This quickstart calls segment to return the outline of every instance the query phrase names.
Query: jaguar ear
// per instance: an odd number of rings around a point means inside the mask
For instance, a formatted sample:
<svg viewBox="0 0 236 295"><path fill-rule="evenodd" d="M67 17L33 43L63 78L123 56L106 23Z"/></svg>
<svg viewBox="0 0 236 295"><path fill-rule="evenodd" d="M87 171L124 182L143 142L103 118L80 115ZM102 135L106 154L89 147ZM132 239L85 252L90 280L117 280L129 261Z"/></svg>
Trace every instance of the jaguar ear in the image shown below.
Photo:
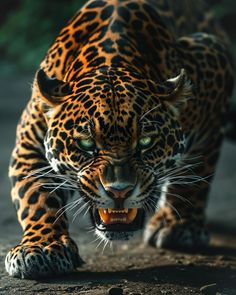
<svg viewBox="0 0 236 295"><path fill-rule="evenodd" d="M36 74L36 81L38 85L39 90L42 95L43 98L47 105L54 106L58 105L64 101L65 97L66 96L72 93L72 91L68 82L61 81L55 78L52 78L48 77L44 70L40 69Z"/></svg>
<svg viewBox="0 0 236 295"><path fill-rule="evenodd" d="M191 82L187 77L186 73L184 69L181 69L181 71L179 75L173 78L166 80L166 82L162 85L157 87L157 92L158 97L159 97L165 101L175 106L181 105L184 103L193 96L192 91L192 86Z"/></svg>

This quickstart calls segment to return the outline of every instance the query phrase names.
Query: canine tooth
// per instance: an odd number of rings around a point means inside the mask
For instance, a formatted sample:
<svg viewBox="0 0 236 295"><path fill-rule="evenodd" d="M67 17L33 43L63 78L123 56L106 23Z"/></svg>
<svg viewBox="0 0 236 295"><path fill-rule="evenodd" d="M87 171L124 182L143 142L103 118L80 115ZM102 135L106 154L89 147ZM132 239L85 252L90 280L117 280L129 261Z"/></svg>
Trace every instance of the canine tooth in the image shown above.
<svg viewBox="0 0 236 295"><path fill-rule="evenodd" d="M107 213L107 210L102 208L100 208L98 209L99 215L100 217L103 222L105 223L109 222L109 217Z"/></svg>
<svg viewBox="0 0 236 295"><path fill-rule="evenodd" d="M129 210L130 209L126 208L124 209L125 213L128 213Z"/></svg>

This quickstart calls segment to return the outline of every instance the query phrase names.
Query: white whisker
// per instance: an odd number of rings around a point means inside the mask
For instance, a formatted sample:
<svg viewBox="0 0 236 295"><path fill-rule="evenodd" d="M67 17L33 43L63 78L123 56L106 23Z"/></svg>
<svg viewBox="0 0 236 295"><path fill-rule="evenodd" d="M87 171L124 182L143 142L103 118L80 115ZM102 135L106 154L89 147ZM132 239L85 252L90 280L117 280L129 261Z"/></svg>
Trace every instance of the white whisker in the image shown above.
<svg viewBox="0 0 236 295"><path fill-rule="evenodd" d="M104 252L106 247L109 242L109 240L108 240L104 242L104 245L102 251L102 255Z"/></svg>

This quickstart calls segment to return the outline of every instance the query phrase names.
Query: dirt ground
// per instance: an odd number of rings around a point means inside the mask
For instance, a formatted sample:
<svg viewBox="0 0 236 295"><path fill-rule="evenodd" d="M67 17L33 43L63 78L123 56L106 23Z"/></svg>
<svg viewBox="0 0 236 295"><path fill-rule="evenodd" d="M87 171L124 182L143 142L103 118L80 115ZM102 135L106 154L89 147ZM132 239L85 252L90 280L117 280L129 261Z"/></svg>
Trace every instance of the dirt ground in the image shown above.
<svg viewBox="0 0 236 295"><path fill-rule="evenodd" d="M113 245L113 250L108 245L104 250L102 245L98 248L96 242L92 242L95 238L86 232L87 220L76 219L71 228L72 235L78 243L81 255L87 263L75 273L58 278L39 281L31 280L21 280L9 277L6 273L4 267L4 259L8 250L20 241L20 228L17 222L15 213L10 201L10 188L7 176L7 167L15 135L15 128L19 115L29 96L32 77L17 77L17 79L0 79L0 169L0 213L0 294L92 294L129 295L148 294L152 295L167 294L183 294L236 295L236 196L235 192L236 172L236 145L226 141L224 144L216 175L211 192L207 214L208 219L213 234L211 245L208 249L195 253L174 252L163 250L159 250L149 247L144 247L139 239L128 244Z"/></svg>
<svg viewBox="0 0 236 295"><path fill-rule="evenodd" d="M104 249L87 247L87 242L77 241L80 246L80 252L86 264L75 273L54 279L50 279L38 281L32 280L22 280L9 277L4 271L3 265L6 249L13 244L5 243L1 250L0 261L0 294L80 294L103 295L107 294L120 295L135 295L146 294L153 295L164 294L168 295L173 294L188 295L192 294L227 295L236 295L236 238L226 234L214 234L211 247L199 253L189 253L160 250L140 245L138 241L127 244L120 245L112 250L108 247Z"/></svg>

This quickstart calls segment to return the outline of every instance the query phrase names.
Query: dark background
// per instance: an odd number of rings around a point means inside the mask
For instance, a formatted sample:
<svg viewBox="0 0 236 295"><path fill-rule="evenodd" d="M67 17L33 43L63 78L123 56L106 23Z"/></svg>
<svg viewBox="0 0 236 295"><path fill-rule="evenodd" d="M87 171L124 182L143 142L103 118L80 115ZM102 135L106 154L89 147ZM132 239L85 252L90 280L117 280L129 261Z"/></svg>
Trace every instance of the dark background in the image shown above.
<svg viewBox="0 0 236 295"><path fill-rule="evenodd" d="M16 224L16 217L10 201L10 186L7 175L8 165L10 154L14 144L15 136L15 128L21 112L30 96L30 89L34 73L37 69L40 62L43 58L48 48L60 30L75 13L86 0L39 0L35 1L31 0L1 0L0 5L0 202L1 206L0 223L0 230L3 234L2 237L10 237L14 233L19 234L19 228ZM236 146L234 142L226 140L224 143L220 160L216 176L211 193L207 214L210 222L217 227L224 226L236 230L236 194L235 190L236 176ZM236 58L236 0L210 0L208 1L220 22L227 32L232 42L231 51ZM236 102L236 95L234 95L232 100Z"/></svg>

